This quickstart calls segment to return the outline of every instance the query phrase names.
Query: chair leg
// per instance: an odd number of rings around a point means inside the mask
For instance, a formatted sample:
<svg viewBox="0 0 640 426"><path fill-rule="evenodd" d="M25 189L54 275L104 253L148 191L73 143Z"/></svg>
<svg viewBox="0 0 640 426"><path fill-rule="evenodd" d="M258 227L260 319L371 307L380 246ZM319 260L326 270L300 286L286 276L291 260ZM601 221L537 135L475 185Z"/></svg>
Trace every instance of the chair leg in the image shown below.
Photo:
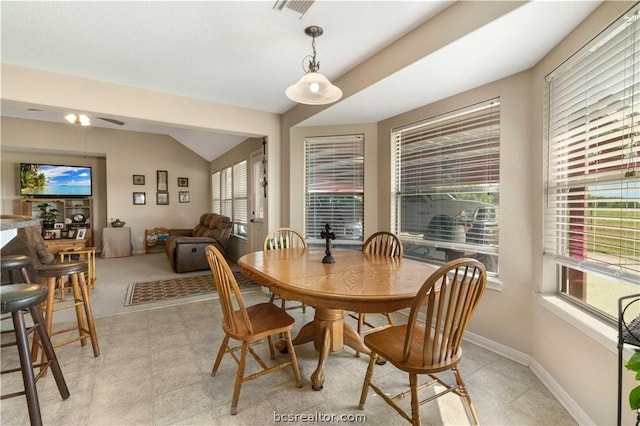
<svg viewBox="0 0 640 426"><path fill-rule="evenodd" d="M288 350L290 357L293 370L296 381L296 386L299 388L303 386L299 367L292 341L291 332L286 330L285 334Z"/></svg>
<svg viewBox="0 0 640 426"><path fill-rule="evenodd" d="M268 344L270 352L270 358L271 360L275 360L275 349L274 345L273 338L272 336L268 336Z"/></svg>
<svg viewBox="0 0 640 426"><path fill-rule="evenodd" d="M13 322L16 338L16 342L18 350L22 374L30 421L32 425L42 425L41 415L34 374L30 356L28 339L25 322L22 309L12 313Z"/></svg>
<svg viewBox="0 0 640 426"><path fill-rule="evenodd" d="M418 398L417 379L417 374L413 373L409 373L409 377L411 396L411 417L413 426L421 426L420 412L419 410L420 402Z"/></svg>
<svg viewBox="0 0 640 426"><path fill-rule="evenodd" d="M454 374L456 382L458 385L458 392L465 406L465 408L470 419L474 425L479 425L479 421L474 407L470 396L463 381L458 368L453 368L452 370Z"/></svg>
<svg viewBox="0 0 640 426"><path fill-rule="evenodd" d="M243 383L244 377L244 373L246 361L246 357L248 350L249 346L248 342L243 342L241 352L240 360L238 364L238 368L236 376L232 401L230 412L231 415L237 415L237 406L239 398L241 388Z"/></svg>
<svg viewBox="0 0 640 426"><path fill-rule="evenodd" d="M385 314L388 321L389 325L393 326L395 325L393 321L392 317L390 313L387 313Z"/></svg>
<svg viewBox="0 0 640 426"><path fill-rule="evenodd" d="M83 315L82 308L78 302L83 299L83 296L80 289L79 284L78 274L73 274L68 277L72 285L74 302L75 304L76 318L79 336L80 338L81 346L86 346L87 342Z"/></svg>
<svg viewBox="0 0 640 426"><path fill-rule="evenodd" d="M221 344L212 369L211 376L215 376L216 374L222 359L227 350L228 340L229 342L229 336L227 335L226 334Z"/></svg>
<svg viewBox="0 0 640 426"><path fill-rule="evenodd" d="M84 312L87 319L88 328L93 351L94 357L98 357L100 355L100 351L99 346L92 309L91 303L90 296L84 276L84 274L79 274L79 286L83 301Z"/></svg>
<svg viewBox="0 0 640 426"><path fill-rule="evenodd" d="M364 410L364 408L368 394L370 384L373 376L374 370L378 356L378 354L372 351L370 355L370 360L365 377L361 394L359 405L359 410Z"/></svg>
<svg viewBox="0 0 640 426"><path fill-rule="evenodd" d="M30 308L30 312L36 327L36 331L39 336L43 350L49 362L49 366L51 369L57 386L62 399L67 399L70 394L60 366L49 337L44 327L44 321L38 306L34 306Z"/></svg>

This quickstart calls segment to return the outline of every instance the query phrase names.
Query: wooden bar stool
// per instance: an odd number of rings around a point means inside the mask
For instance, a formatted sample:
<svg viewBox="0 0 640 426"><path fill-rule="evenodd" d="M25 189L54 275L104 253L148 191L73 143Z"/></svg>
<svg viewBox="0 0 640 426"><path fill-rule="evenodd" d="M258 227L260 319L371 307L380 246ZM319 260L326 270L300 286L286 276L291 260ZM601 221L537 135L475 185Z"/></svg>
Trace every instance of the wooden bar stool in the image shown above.
<svg viewBox="0 0 640 426"><path fill-rule="evenodd" d="M30 257L25 255L19 255L3 255L0 259L0 266L2 271L6 273L10 280L10 283L31 283L27 269L31 264L32 262Z"/></svg>
<svg viewBox="0 0 640 426"><path fill-rule="evenodd" d="M45 322L45 328L52 341L53 336L77 329L79 335L60 342L52 342L54 348L80 340L82 346L86 345L88 336L91 340L94 356L98 357L100 353L91 305L90 297L85 278L88 267L87 262L81 261L77 262L68 262L53 264L43 264L35 269L42 282L48 289L48 296L43 309ZM54 312L75 307L77 322L77 326L53 331L53 318ZM58 282L64 282L63 276L68 276L73 290L73 299L55 302L55 290ZM39 342L35 338L32 349L32 359L36 360L39 348Z"/></svg>
<svg viewBox="0 0 640 426"><path fill-rule="evenodd" d="M73 249L60 251L58 254L60 262L77 261L87 261L88 267L85 280L89 289L94 290L96 279L96 266L95 247L86 247L84 248ZM64 298L65 292L71 289L71 283L67 282L60 286L61 301Z"/></svg>
<svg viewBox="0 0 640 426"><path fill-rule="evenodd" d="M2 395L1 400L22 395L26 396L29 415L31 425L42 425L41 415L36 385L37 380L51 367L61 397L66 400L69 396L69 392L49 337L43 325L43 319L38 306L47 299L48 288L38 284L25 284L21 283L0 286L0 302L2 315L10 313L13 320L14 330L4 330L1 334L14 333L16 338L15 342L5 343L0 347L17 346L21 367L2 370L0 374L6 374L21 371L24 385L24 391L16 392ZM29 353L28 335L36 331L47 361L41 364L33 365ZM25 309L30 312L34 325L30 328L25 324L24 313ZM41 367L40 373L36 376L34 372L34 367Z"/></svg>

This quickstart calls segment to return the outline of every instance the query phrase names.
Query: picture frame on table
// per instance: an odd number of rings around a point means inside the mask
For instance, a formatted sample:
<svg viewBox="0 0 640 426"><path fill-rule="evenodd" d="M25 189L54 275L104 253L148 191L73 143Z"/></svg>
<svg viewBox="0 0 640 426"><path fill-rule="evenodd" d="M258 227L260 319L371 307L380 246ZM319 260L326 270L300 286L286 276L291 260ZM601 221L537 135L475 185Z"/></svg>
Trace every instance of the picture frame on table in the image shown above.
<svg viewBox="0 0 640 426"><path fill-rule="evenodd" d="M76 239L81 240L85 239L87 229L85 228L78 228L76 234Z"/></svg>
<svg viewBox="0 0 640 426"><path fill-rule="evenodd" d="M145 185L145 176L143 175L133 175L133 184L136 185Z"/></svg>
<svg viewBox="0 0 640 426"><path fill-rule="evenodd" d="M182 203L189 203L190 201L190 195L189 191L179 191L179 202Z"/></svg>
<svg viewBox="0 0 640 426"><path fill-rule="evenodd" d="M76 236L76 229L69 229L65 237L65 238L70 239L74 239Z"/></svg>
<svg viewBox="0 0 640 426"><path fill-rule="evenodd" d="M189 179L186 177L178 177L178 187L188 187L189 185Z"/></svg>
<svg viewBox="0 0 640 426"><path fill-rule="evenodd" d="M146 193L144 192L133 192L133 204L136 205L145 205L146 203Z"/></svg>
<svg viewBox="0 0 640 426"><path fill-rule="evenodd" d="M168 205L169 203L169 196L168 192L157 192L157 196L156 203L158 205Z"/></svg>
<svg viewBox="0 0 640 426"><path fill-rule="evenodd" d="M157 170L157 191L160 192L166 192L168 189L168 172L165 170Z"/></svg>

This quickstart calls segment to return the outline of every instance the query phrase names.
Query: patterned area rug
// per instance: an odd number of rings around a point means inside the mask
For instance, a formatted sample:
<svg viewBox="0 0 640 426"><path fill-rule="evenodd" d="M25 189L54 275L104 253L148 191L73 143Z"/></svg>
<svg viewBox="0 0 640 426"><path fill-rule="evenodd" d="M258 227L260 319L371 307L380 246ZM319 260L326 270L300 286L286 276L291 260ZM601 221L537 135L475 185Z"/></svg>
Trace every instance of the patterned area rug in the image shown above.
<svg viewBox="0 0 640 426"><path fill-rule="evenodd" d="M164 280L159 280L147 282L134 282L128 288L125 302L125 306L129 306L180 298L212 293L216 292L215 284L211 273L205 275L193 276ZM242 292L254 291L260 288L260 285L243 275L238 271L234 271L234 275Z"/></svg>

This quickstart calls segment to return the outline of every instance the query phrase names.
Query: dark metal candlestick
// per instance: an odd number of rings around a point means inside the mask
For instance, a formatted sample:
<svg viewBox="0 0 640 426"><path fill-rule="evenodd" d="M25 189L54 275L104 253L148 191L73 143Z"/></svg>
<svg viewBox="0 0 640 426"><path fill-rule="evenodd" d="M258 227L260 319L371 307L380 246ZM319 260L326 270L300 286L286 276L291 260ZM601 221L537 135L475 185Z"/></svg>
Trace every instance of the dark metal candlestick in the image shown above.
<svg viewBox="0 0 640 426"><path fill-rule="evenodd" d="M331 253L331 245L330 240L335 239L335 233L331 232L331 228L328 222L325 226L325 231L321 231L321 238L326 238L326 246L325 255L321 263L335 263L335 259L333 257Z"/></svg>

